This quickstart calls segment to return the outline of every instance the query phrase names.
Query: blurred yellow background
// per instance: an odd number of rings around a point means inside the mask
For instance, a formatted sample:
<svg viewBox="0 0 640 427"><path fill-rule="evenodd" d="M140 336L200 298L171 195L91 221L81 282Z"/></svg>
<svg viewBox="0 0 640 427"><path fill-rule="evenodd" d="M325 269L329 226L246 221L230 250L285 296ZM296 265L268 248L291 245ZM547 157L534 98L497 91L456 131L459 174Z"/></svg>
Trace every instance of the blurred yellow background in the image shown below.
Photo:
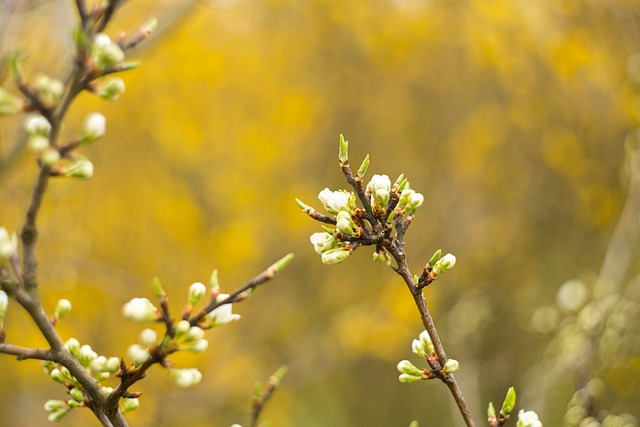
<svg viewBox="0 0 640 427"><path fill-rule="evenodd" d="M199 367L204 381L189 390L176 389L165 370L156 367L135 389L144 392L141 408L129 417L133 426L228 426L235 422L248 425L250 395L255 380L265 380L280 364L291 369L264 415L275 426L406 426L414 418L424 426L462 426L445 387L435 382L400 385L395 365L406 358L418 363L409 346L423 328L403 283L389 268L371 263L371 248L360 249L342 265L323 266L307 238L321 228L297 209L295 196L320 209L316 196L324 188L346 188L336 159L340 132L349 140L352 164L371 154L370 172L405 176L426 199L407 235L406 253L416 274L438 247L459 257L457 267L425 291L448 354L462 363L456 375L479 423L490 399L498 406L511 384L520 392L519 406L538 411L547 426L560 426L573 389L573 372L547 380L554 387L534 396L526 391L550 336L535 332L529 322L537 307L552 304L560 284L577 277L590 284L598 270L626 196L625 144L637 122L640 63L640 1L377 0L349 2L334 0L222 0L192 2L128 1L107 33L115 37L122 29L130 33L153 16L160 18L160 33L132 56L144 65L122 75L128 89L118 102L109 104L86 94L73 106L65 127L67 136L80 129L87 111L102 111L107 118L107 136L83 151L96 166L91 181L52 180L40 219L40 275L45 308L52 311L58 298L70 298L74 309L58 328L65 339L74 336L106 356L123 356L143 326L122 320L119 308L132 297L153 297L150 278L159 276L178 316L192 281L207 282L212 269L218 268L223 291L231 291L288 252L296 252L296 259L282 275L235 308L242 321L211 331L206 353L172 357L180 367ZM24 66L29 76L44 73L61 78L68 70L72 53L70 33L75 17L71 0L1 3L0 39L3 55L17 46L31 52ZM0 356L0 426L45 426L44 400L64 397L64 390L42 374L39 363ZM0 225L19 231L37 170L33 154L24 149L0 170ZM640 362L637 351L607 372L604 409L638 414ZM32 323L14 301L6 319L7 341L22 345L44 346ZM0 121L0 153L5 160L16 145L23 118ZM97 425L89 411L73 411L62 425ZM2 87L14 89L7 75Z"/></svg>

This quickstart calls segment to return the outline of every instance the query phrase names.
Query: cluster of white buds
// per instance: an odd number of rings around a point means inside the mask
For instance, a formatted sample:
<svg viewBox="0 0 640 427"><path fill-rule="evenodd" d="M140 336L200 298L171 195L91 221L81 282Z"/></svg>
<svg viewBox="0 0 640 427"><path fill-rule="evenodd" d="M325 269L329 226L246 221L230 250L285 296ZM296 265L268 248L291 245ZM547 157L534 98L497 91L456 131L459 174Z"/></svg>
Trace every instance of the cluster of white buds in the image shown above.
<svg viewBox="0 0 640 427"><path fill-rule="evenodd" d="M9 260L18 256L18 236L14 233L9 233L4 227L0 227L0 267Z"/></svg>
<svg viewBox="0 0 640 427"><path fill-rule="evenodd" d="M315 250L320 255L324 264L334 264L342 262L359 246L377 246L372 259L376 262L389 265L392 258L387 249L381 244L383 240L390 241L390 233L395 223L399 235L403 235L418 207L424 203L424 196L410 189L409 183L402 173L393 184L388 175L374 174L366 185L362 181L370 163L368 154L354 177L348 162L348 143L341 134L339 149L340 165L347 180L357 192L342 190L335 191L325 188L319 193L318 198L329 216L321 214L311 207L296 199L298 206L311 217L326 224L334 224L335 228L323 227L324 232L315 233L309 238ZM360 195L360 200L364 206L360 209L356 203L356 194Z"/></svg>
<svg viewBox="0 0 640 427"><path fill-rule="evenodd" d="M411 383L419 380L430 379L438 375L430 374L430 369L420 369L416 367L408 360L402 360L397 366L398 371L400 372L399 381L405 383ZM429 359L434 357L435 351L435 347L429 334L426 330L421 332L418 338L413 340L411 346L412 352L422 358ZM442 368L443 374L449 374L459 370L459 362L454 359L448 359Z"/></svg>
<svg viewBox="0 0 640 427"><path fill-rule="evenodd" d="M118 44L113 42L107 34L97 34L94 39L92 49L92 58L98 70L104 71L122 62L125 56L124 53Z"/></svg>
<svg viewBox="0 0 640 427"><path fill-rule="evenodd" d="M64 85L60 80L44 75L39 75L34 82L39 95L40 100L45 106L50 107L57 105L63 95L64 89Z"/></svg>

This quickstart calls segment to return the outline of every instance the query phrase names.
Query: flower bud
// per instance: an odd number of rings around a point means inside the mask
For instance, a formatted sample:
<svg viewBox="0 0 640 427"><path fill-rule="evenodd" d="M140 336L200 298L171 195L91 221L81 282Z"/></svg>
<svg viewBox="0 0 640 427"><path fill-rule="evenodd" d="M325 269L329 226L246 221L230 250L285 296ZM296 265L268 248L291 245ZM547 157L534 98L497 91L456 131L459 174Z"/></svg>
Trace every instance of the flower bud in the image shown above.
<svg viewBox="0 0 640 427"><path fill-rule="evenodd" d="M67 349L73 356L77 358L79 354L80 348L80 344L78 340L72 337L66 341L63 347Z"/></svg>
<svg viewBox="0 0 640 427"><path fill-rule="evenodd" d="M89 365L92 371L100 373L106 371L107 362L107 358L104 356L98 356L98 357L91 361Z"/></svg>
<svg viewBox="0 0 640 427"><path fill-rule="evenodd" d="M49 141L48 137L40 135L35 135L28 138L28 145L31 150L37 153L41 153L45 151L49 146Z"/></svg>
<svg viewBox="0 0 640 427"><path fill-rule="evenodd" d="M81 143L86 144L93 142L100 138L105 134L106 128L106 118L100 113L95 112L88 115L86 119L84 129L81 138Z"/></svg>
<svg viewBox="0 0 640 427"><path fill-rule="evenodd" d="M49 422L57 422L61 420L71 409L68 405L64 407L59 409L55 411L50 413L47 418Z"/></svg>
<svg viewBox="0 0 640 427"><path fill-rule="evenodd" d="M419 356L425 358L427 355L425 348L421 340L415 338L412 342L412 352Z"/></svg>
<svg viewBox="0 0 640 427"><path fill-rule="evenodd" d="M56 400L50 399L45 402L44 407L45 411L50 413L58 410L66 406L66 402L62 400Z"/></svg>
<svg viewBox="0 0 640 427"><path fill-rule="evenodd" d="M123 414L134 410L140 407L140 403L138 398L122 398L120 406Z"/></svg>
<svg viewBox="0 0 640 427"><path fill-rule="evenodd" d="M321 254L325 251L335 248L338 244L337 240L330 234L326 232L318 232L311 235L310 240L314 247L315 253Z"/></svg>
<svg viewBox="0 0 640 427"><path fill-rule="evenodd" d="M203 283L197 282L190 286L188 295L189 301L189 305L192 306L196 305L199 302L206 292L206 287Z"/></svg>
<svg viewBox="0 0 640 427"><path fill-rule="evenodd" d="M377 175L377 174L372 177L370 181L367 185L367 189L371 194L371 202L372 206L378 210L382 210L387 204L389 200L391 185L390 178L386 175Z"/></svg>
<svg viewBox="0 0 640 427"><path fill-rule="evenodd" d="M421 377L405 373L403 373L399 375L399 381L402 383L410 383L418 381L422 380L421 379Z"/></svg>
<svg viewBox="0 0 640 427"><path fill-rule="evenodd" d="M205 321L203 327L208 328L226 324L235 321L239 320L241 316L232 312L232 304L224 304L219 306L213 310L205 316ZM216 298L216 302L221 302L227 299L230 296L227 294L221 294Z"/></svg>
<svg viewBox="0 0 640 427"><path fill-rule="evenodd" d="M355 224L350 214L346 211L341 211L337 214L336 219L337 221L336 228L341 232L348 235L355 235L357 229Z"/></svg>
<svg viewBox="0 0 640 427"><path fill-rule="evenodd" d="M337 214L340 210L352 211L355 207L355 196L351 193L344 191L332 191L326 188L319 193L318 197L329 214Z"/></svg>
<svg viewBox="0 0 640 427"><path fill-rule="evenodd" d="M18 254L18 239L16 234L14 233L10 235L8 231L4 227L0 227L0 266L10 259L16 257Z"/></svg>
<svg viewBox="0 0 640 427"><path fill-rule="evenodd" d="M189 321L185 320L180 320L175 326L175 337L176 339L181 338L190 330L191 326Z"/></svg>
<svg viewBox="0 0 640 427"><path fill-rule="evenodd" d="M184 338L184 342L191 342L199 340L203 338L204 338L205 333L203 329L202 328L195 326L191 326L193 327L190 327L185 337Z"/></svg>
<svg viewBox="0 0 640 427"><path fill-rule="evenodd" d="M139 338L140 343L148 347L150 347L156 345L157 341L157 334L154 330L150 329L145 329L140 333Z"/></svg>
<svg viewBox="0 0 640 427"><path fill-rule="evenodd" d="M424 349L428 355L434 353L435 349L432 341L428 332L425 329L419 336L419 338L424 348Z"/></svg>
<svg viewBox="0 0 640 427"><path fill-rule="evenodd" d="M4 291L0 290L0 328L3 326L8 306L8 296Z"/></svg>
<svg viewBox="0 0 640 427"><path fill-rule="evenodd" d="M195 353L199 353L205 351L208 347L208 341L205 339L201 339L194 341L187 345L182 347L183 350L189 351Z"/></svg>
<svg viewBox="0 0 640 427"><path fill-rule="evenodd" d="M123 81L119 78L113 78L99 85L96 89L96 94L100 97L106 100L110 101L114 101L118 99L121 94L125 91L125 86Z"/></svg>
<svg viewBox="0 0 640 427"><path fill-rule="evenodd" d="M64 91L63 83L59 80L45 75L41 75L36 79L35 84L40 96L42 103L47 106L52 106L57 104L60 100Z"/></svg>
<svg viewBox="0 0 640 427"><path fill-rule="evenodd" d="M172 378L178 386L184 388L189 387L196 384L200 382L202 378L202 374L198 370L194 368L188 369L169 369L170 374Z"/></svg>
<svg viewBox="0 0 640 427"><path fill-rule="evenodd" d="M134 366L138 366L143 364L150 356L150 355L146 348L138 344L133 344L128 348L127 353L130 358L134 364Z"/></svg>
<svg viewBox="0 0 640 427"><path fill-rule="evenodd" d="M436 274L440 275L453 268L456 263L456 258L453 254L448 253L437 261L434 266L433 270Z"/></svg>
<svg viewBox="0 0 640 427"><path fill-rule="evenodd" d="M214 269L210 278L210 290L212 295L218 295L220 292L220 287L218 277L218 272L216 268L215 271Z"/></svg>
<svg viewBox="0 0 640 427"><path fill-rule="evenodd" d="M325 265L336 264L344 261L352 252L347 249L337 248L339 249L331 249L322 253L322 261Z"/></svg>
<svg viewBox="0 0 640 427"><path fill-rule="evenodd" d="M387 251L383 249L379 252L374 252L373 255L373 261L377 263L383 264L390 265L391 261L391 257Z"/></svg>
<svg viewBox="0 0 640 427"><path fill-rule="evenodd" d="M48 147L40 153L40 158L43 163L48 166L55 166L59 162L61 157L59 152L57 149Z"/></svg>
<svg viewBox="0 0 640 427"><path fill-rule="evenodd" d="M159 316L159 311L147 298L134 298L123 306L122 311L123 316L128 319L140 322L153 321L158 320Z"/></svg>
<svg viewBox="0 0 640 427"><path fill-rule="evenodd" d="M118 372L120 368L120 359L117 357L109 357L107 361L105 368L105 372L114 373Z"/></svg>
<svg viewBox="0 0 640 427"><path fill-rule="evenodd" d="M51 129L51 125L48 120L44 117L40 115L32 115L27 119L26 126L26 130L29 137L37 135L47 137L49 136Z"/></svg>
<svg viewBox="0 0 640 427"><path fill-rule="evenodd" d="M69 312L71 310L72 306L70 301L66 299L60 299L58 302L54 311L54 317L57 319L61 319L65 317Z"/></svg>
<svg viewBox="0 0 640 427"><path fill-rule="evenodd" d="M104 34L97 34L94 39L92 50L92 58L99 70L103 71L123 61L125 56L123 51L117 44L112 42L108 36Z"/></svg>
<svg viewBox="0 0 640 427"><path fill-rule="evenodd" d="M459 363L457 360L453 359L448 359L444 367L444 369L445 373L449 374L455 372L459 369Z"/></svg>
<svg viewBox="0 0 640 427"><path fill-rule="evenodd" d="M518 416L517 427L542 427L542 423L541 423L537 414L533 411L528 411L520 410Z"/></svg>
<svg viewBox="0 0 640 427"><path fill-rule="evenodd" d="M88 367L91 361L97 358L98 354L92 350L91 346L87 344L81 346L79 350L77 359L84 367Z"/></svg>
<svg viewBox="0 0 640 427"><path fill-rule="evenodd" d="M75 388L70 389L68 393L75 400L79 402L83 402L84 400L84 393L83 391L79 389L74 387Z"/></svg>
<svg viewBox="0 0 640 427"><path fill-rule="evenodd" d="M397 369L400 373L404 373L420 377L423 373L423 371L412 364L409 360L403 360L398 363L397 368Z"/></svg>
<svg viewBox="0 0 640 427"><path fill-rule="evenodd" d="M66 384L66 379L59 368L55 368L51 370L50 376L53 380L62 384Z"/></svg>

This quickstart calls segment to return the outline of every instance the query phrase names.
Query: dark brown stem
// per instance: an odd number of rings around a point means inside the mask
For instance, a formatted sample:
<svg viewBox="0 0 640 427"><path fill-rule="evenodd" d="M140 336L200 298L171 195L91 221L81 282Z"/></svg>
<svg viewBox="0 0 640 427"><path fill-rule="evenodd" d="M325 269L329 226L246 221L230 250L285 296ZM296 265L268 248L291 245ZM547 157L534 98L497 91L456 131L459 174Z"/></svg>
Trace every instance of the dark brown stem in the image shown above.
<svg viewBox="0 0 640 427"><path fill-rule="evenodd" d="M420 314L423 325L429 334L433 343L438 360L441 366L445 366L448 359L445 352L434 322L427 307L426 300L421 289L417 287L410 272L403 253L399 250L397 246L386 240L385 248L391 253L397 264L395 271L402 277L412 296ZM451 373L444 376L443 380L449 389L458 407L467 427L475 427L475 422L455 378Z"/></svg>

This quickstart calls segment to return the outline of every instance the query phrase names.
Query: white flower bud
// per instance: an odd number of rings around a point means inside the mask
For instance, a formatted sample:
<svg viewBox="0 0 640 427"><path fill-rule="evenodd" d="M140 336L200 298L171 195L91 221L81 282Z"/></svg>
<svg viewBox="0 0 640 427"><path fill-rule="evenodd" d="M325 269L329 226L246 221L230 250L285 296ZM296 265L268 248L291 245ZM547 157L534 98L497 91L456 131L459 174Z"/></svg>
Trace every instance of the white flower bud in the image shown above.
<svg viewBox="0 0 640 427"><path fill-rule="evenodd" d="M339 249L333 249L326 251L322 253L322 261L325 265L336 264L341 262L345 260L352 252L347 249L337 248Z"/></svg>
<svg viewBox="0 0 640 427"><path fill-rule="evenodd" d="M188 295L189 297L189 305L193 306L199 302L206 292L206 287L203 283L197 282L190 286Z"/></svg>
<svg viewBox="0 0 640 427"><path fill-rule="evenodd" d="M33 136L37 135L41 136L48 137L51 130L51 125L46 118L40 115L31 115L27 120L26 125L26 129L28 136Z"/></svg>
<svg viewBox="0 0 640 427"><path fill-rule="evenodd" d="M186 346L182 347L183 350L189 351L195 353L199 353L205 351L208 347L208 341L205 339L199 339Z"/></svg>
<svg viewBox="0 0 640 427"><path fill-rule="evenodd" d="M49 375L53 380L62 384L66 384L66 379L59 368L54 368Z"/></svg>
<svg viewBox="0 0 640 427"><path fill-rule="evenodd" d="M122 309L122 313L125 318L139 322L154 321L158 319L159 317L158 309L146 298L134 298L124 305Z"/></svg>
<svg viewBox="0 0 640 427"><path fill-rule="evenodd" d="M429 334L425 329L419 336L419 338L422 344L425 351L428 355L434 353L435 349L433 343Z"/></svg>
<svg viewBox="0 0 640 427"><path fill-rule="evenodd" d="M105 116L100 113L92 113L87 116L85 123L84 130L81 138L81 142L85 144L93 142L101 137L105 134L106 130L106 120Z"/></svg>
<svg viewBox="0 0 640 427"><path fill-rule="evenodd" d="M169 369L170 374L172 378L178 386L184 388L189 387L196 384L200 382L202 378L202 374L198 370L194 368L188 369Z"/></svg>
<svg viewBox="0 0 640 427"><path fill-rule="evenodd" d="M205 327L212 327L229 323L235 321L239 320L241 316L232 312L232 304L224 304L209 312L205 317L206 321L204 323ZM221 302L227 299L230 296L227 294L221 294L216 298L216 302Z"/></svg>
<svg viewBox="0 0 640 427"><path fill-rule="evenodd" d="M203 338L204 338L205 333L203 329L199 327L195 326L189 328L189 330L184 338L184 342L191 342L199 340Z"/></svg>
<svg viewBox="0 0 640 427"><path fill-rule="evenodd" d="M351 211L355 206L355 196L352 194L345 191L332 191L326 188L319 193L318 197L327 211L332 214L336 214L342 210Z"/></svg>
<svg viewBox="0 0 640 427"><path fill-rule="evenodd" d="M434 265L433 270L436 274L440 275L453 268L456 263L456 258L453 254L448 253L438 260Z"/></svg>
<svg viewBox="0 0 640 427"><path fill-rule="evenodd" d="M84 400L84 395L83 391L79 389L74 387L75 388L70 389L68 393L73 399L79 402L83 402Z"/></svg>
<svg viewBox="0 0 640 427"><path fill-rule="evenodd" d="M66 406L66 402L62 400L56 400L50 399L45 402L44 407L45 411L50 413L58 410Z"/></svg>
<svg viewBox="0 0 640 427"><path fill-rule="evenodd" d="M67 167L64 171L64 175L74 178L87 179L91 178L93 175L93 164L90 160L86 159L77 159L73 165Z"/></svg>
<svg viewBox="0 0 640 427"><path fill-rule="evenodd" d="M40 95L42 102L46 105L51 106L57 104L61 98L64 90L63 84L59 79L51 78L45 75L41 75L36 79L35 84L38 91Z"/></svg>
<svg viewBox="0 0 640 427"><path fill-rule="evenodd" d="M191 326L189 321L185 320L180 320L175 326L175 336L176 338L180 338L183 336L190 330Z"/></svg>
<svg viewBox="0 0 640 427"><path fill-rule="evenodd" d="M4 227L0 227L0 265L4 264L8 260L12 258L17 256L18 252L18 239L16 233L10 234Z"/></svg>
<svg viewBox="0 0 640 427"><path fill-rule="evenodd" d="M114 373L118 372L120 368L120 359L117 357L109 357L107 361L105 368L105 372Z"/></svg>
<svg viewBox="0 0 640 427"><path fill-rule="evenodd" d="M366 188L371 194L371 203L375 208L377 207L380 211L386 206L389 200L390 193L391 187L391 181L387 175L376 175L378 174L372 176L372 177Z"/></svg>
<svg viewBox="0 0 640 427"><path fill-rule="evenodd" d="M336 247L338 243L334 237L330 234L326 232L318 232L311 235L310 240L314 247L315 253L321 254L325 251Z"/></svg>
<svg viewBox="0 0 640 427"><path fill-rule="evenodd" d="M121 401L120 406L123 414L134 410L140 407L140 403L138 398L123 398Z"/></svg>
<svg viewBox="0 0 640 427"><path fill-rule="evenodd" d="M102 98L109 101L113 101L117 100L120 95L125 91L125 86L123 81L119 78L113 78L103 83L97 87L96 92L97 95Z"/></svg>
<svg viewBox="0 0 640 427"><path fill-rule="evenodd" d="M337 222L336 227L339 231L345 234L352 235L356 235L356 226L350 214L346 211L340 211L336 217Z"/></svg>
<svg viewBox="0 0 640 427"><path fill-rule="evenodd" d="M124 59L124 53L120 47L115 42L114 44L106 34L97 34L94 39L92 53L92 57L96 65L99 70L104 70L123 61Z"/></svg>
<svg viewBox="0 0 640 427"><path fill-rule="evenodd" d="M62 319L63 318L68 314L72 307L71 303L69 300L65 299L60 299L58 302L54 311L54 317L58 319Z"/></svg>
<svg viewBox="0 0 640 427"><path fill-rule="evenodd" d="M92 350L91 346L87 344L81 346L79 350L77 359L83 366L88 367L91 361L97 358L98 354Z"/></svg>
<svg viewBox="0 0 640 427"><path fill-rule="evenodd" d="M60 154L58 150L53 148L47 148L41 152L40 158L42 162L46 165L51 166L55 166L59 162L61 158Z"/></svg>
<svg viewBox="0 0 640 427"><path fill-rule="evenodd" d="M444 367L444 371L449 374L450 373L456 372L459 368L459 363L457 360L453 359L448 359Z"/></svg>
<svg viewBox="0 0 640 427"><path fill-rule="evenodd" d="M139 337L140 343L148 347L156 345L157 341L157 334L154 330L150 329L145 329L140 333Z"/></svg>
<svg viewBox="0 0 640 427"><path fill-rule="evenodd" d="M410 383L418 381L422 380L421 379L421 377L405 373L403 373L399 375L399 381L402 383Z"/></svg>
<svg viewBox="0 0 640 427"><path fill-rule="evenodd" d="M411 375L420 377L423 373L423 371L418 368L411 363L411 362L407 360L403 360L399 362L397 366L397 370L401 373L406 373Z"/></svg>
<svg viewBox="0 0 640 427"><path fill-rule="evenodd" d="M95 372L104 372L106 371L107 363L107 358L104 356L98 356L98 357L91 361L89 365L91 369Z"/></svg>
<svg viewBox="0 0 640 427"><path fill-rule="evenodd" d="M532 411L528 411L520 410L518 416L517 427L542 427L542 424L536 412Z"/></svg>
<svg viewBox="0 0 640 427"><path fill-rule="evenodd" d="M41 153L45 151L49 146L49 141L48 137L40 135L34 135L28 138L28 145L30 149L37 153Z"/></svg>
<svg viewBox="0 0 640 427"><path fill-rule="evenodd" d="M47 418L49 422L57 422L61 420L71 409L68 405L64 407L59 409L53 412L51 412Z"/></svg>
<svg viewBox="0 0 640 427"><path fill-rule="evenodd" d="M133 362L136 367L144 363L150 356L150 355L146 348L138 344L133 344L128 348L127 353L130 358Z"/></svg>
<svg viewBox="0 0 640 427"><path fill-rule="evenodd" d="M427 356L424 346L421 340L415 339L412 342L412 349L413 353L423 358Z"/></svg>
<svg viewBox="0 0 640 427"><path fill-rule="evenodd" d="M4 291L0 290L0 328L3 326L8 306L8 296Z"/></svg>
<svg viewBox="0 0 640 427"><path fill-rule="evenodd" d="M67 349L73 356L77 358L79 355L80 348L80 344L78 340L74 338L69 338L65 343L63 347Z"/></svg>

